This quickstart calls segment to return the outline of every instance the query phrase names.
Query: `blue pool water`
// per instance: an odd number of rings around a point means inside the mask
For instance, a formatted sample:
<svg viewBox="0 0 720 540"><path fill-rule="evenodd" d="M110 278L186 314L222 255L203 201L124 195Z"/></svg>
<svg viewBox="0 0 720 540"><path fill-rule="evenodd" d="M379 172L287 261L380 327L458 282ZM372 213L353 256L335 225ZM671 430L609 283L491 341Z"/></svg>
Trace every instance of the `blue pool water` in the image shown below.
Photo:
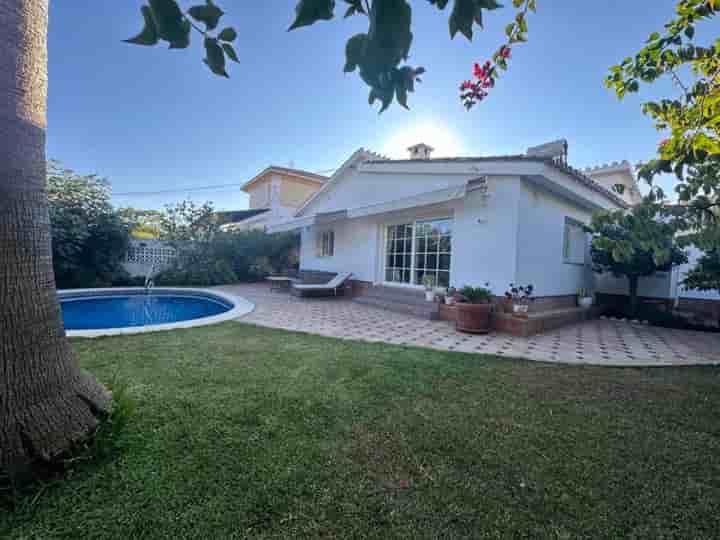
<svg viewBox="0 0 720 540"><path fill-rule="evenodd" d="M60 301L66 330L92 330L133 327L172 323L209 317L229 311L233 306L216 298L197 296L141 294L118 293L117 295L73 298L61 298Z"/></svg>

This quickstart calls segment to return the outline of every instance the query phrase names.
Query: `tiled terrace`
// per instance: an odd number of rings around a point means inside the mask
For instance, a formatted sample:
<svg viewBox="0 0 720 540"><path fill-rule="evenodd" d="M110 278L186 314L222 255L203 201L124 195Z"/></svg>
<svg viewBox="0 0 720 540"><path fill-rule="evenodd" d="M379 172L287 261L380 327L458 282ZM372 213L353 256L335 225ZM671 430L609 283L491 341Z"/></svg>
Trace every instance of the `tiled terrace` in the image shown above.
<svg viewBox="0 0 720 540"><path fill-rule="evenodd" d="M245 298L256 304L256 310L241 318L242 322L339 338L364 340L472 353L486 353L546 362L616 366L658 366L712 364L720 365L720 334L674 330L610 320L596 320L562 328L527 338L495 333L484 336L469 335L455 331L452 324L447 322L422 320L411 316L389 312L343 299L301 299L282 292L271 292L266 285L238 285L221 288L231 293Z"/></svg>

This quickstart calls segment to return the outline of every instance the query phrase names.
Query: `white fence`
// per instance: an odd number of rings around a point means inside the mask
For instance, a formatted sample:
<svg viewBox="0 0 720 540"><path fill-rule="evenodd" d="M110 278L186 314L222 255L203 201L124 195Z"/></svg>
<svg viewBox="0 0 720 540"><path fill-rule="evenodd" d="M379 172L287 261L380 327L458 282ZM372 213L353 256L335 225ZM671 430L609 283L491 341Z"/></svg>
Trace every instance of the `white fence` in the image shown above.
<svg viewBox="0 0 720 540"><path fill-rule="evenodd" d="M176 258L177 254L176 250L168 242L159 240L137 240L133 239L130 243L123 266L128 273L134 277L147 275L151 268L156 272L168 266Z"/></svg>

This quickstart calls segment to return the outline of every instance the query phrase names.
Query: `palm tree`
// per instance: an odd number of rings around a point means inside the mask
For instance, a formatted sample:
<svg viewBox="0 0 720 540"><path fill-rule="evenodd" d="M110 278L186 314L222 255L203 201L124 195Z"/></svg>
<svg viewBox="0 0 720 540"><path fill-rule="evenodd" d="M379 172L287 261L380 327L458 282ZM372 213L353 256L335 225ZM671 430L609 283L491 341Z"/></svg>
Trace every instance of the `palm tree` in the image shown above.
<svg viewBox="0 0 720 540"><path fill-rule="evenodd" d="M45 190L46 172L45 144L46 130L48 0L0 0L0 158L0 468L11 469L38 459L48 459L67 449L73 442L86 435L97 425L97 414L108 407L110 396L106 389L92 377L78 368L65 335L52 268L48 206Z"/></svg>

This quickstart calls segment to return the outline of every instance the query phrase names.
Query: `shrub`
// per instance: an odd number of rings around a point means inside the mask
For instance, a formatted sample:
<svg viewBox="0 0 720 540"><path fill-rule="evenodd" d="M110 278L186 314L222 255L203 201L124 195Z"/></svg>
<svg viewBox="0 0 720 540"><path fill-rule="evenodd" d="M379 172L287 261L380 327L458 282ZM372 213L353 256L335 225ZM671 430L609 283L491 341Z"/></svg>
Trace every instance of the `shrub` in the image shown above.
<svg viewBox="0 0 720 540"><path fill-rule="evenodd" d="M181 261L175 264L170 268L158 274L154 280L155 284L161 286L213 286L234 283L238 281L237 276L228 262L221 259L205 259L199 258L191 261L183 262Z"/></svg>
<svg viewBox="0 0 720 540"><path fill-rule="evenodd" d="M480 287L464 286L459 292L461 301L472 304L479 304L488 303L492 296L492 292L487 287Z"/></svg>
<svg viewBox="0 0 720 540"><path fill-rule="evenodd" d="M104 287L127 277L122 265L129 243L130 237L127 226L110 204L109 184L97 176L80 176L68 170L61 169L57 164L51 163L49 168L48 185L49 209L51 224L53 263L57 285L61 288L90 287Z"/></svg>

